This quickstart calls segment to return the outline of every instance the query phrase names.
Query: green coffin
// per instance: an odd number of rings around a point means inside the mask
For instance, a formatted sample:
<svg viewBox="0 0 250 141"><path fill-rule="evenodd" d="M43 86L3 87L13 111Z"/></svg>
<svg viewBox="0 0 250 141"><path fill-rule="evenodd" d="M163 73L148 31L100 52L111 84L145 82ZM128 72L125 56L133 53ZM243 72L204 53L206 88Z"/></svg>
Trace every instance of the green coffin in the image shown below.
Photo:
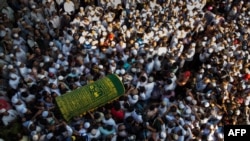
<svg viewBox="0 0 250 141"><path fill-rule="evenodd" d="M67 93L60 96L56 97L56 102L59 109L64 119L68 121L69 120L74 116L78 116L87 112L91 110L93 110L110 102L116 99L122 95L124 94L125 90L123 85L117 75L111 74L112 75L107 75L107 76L94 82L79 88L73 91Z"/></svg>

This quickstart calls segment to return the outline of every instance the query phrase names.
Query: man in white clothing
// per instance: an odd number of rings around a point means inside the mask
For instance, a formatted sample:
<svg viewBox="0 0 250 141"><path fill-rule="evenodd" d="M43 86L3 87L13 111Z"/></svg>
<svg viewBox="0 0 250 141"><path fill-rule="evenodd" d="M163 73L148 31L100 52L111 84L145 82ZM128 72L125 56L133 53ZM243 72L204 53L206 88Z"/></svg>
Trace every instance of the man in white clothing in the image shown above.
<svg viewBox="0 0 250 141"><path fill-rule="evenodd" d="M17 111L16 111L12 109L7 110L5 109L1 109L0 111L0 115L2 115L2 124L3 122L4 126L8 126L9 125L17 119L18 115Z"/></svg>
<svg viewBox="0 0 250 141"><path fill-rule="evenodd" d="M70 0L66 0L63 5L64 9L64 10L67 14L72 15L75 11L75 7L74 3Z"/></svg>

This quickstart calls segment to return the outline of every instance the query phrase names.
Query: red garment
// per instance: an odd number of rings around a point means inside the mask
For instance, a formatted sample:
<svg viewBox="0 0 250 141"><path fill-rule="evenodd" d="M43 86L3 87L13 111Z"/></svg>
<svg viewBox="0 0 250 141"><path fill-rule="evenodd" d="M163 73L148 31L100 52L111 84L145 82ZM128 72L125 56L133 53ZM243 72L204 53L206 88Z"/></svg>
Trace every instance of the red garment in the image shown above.
<svg viewBox="0 0 250 141"><path fill-rule="evenodd" d="M108 36L109 39L112 40L114 39L115 35L112 33L111 32Z"/></svg>
<svg viewBox="0 0 250 141"><path fill-rule="evenodd" d="M111 111L111 113L115 120L119 121L123 121L124 119L125 112L124 111L120 109L121 110L115 110L115 108L112 108Z"/></svg>
<svg viewBox="0 0 250 141"><path fill-rule="evenodd" d="M245 74L244 78L245 80L249 80L250 78L250 74Z"/></svg>
<svg viewBox="0 0 250 141"><path fill-rule="evenodd" d="M185 71L184 73L184 77L187 78L191 76L191 72L189 71Z"/></svg>

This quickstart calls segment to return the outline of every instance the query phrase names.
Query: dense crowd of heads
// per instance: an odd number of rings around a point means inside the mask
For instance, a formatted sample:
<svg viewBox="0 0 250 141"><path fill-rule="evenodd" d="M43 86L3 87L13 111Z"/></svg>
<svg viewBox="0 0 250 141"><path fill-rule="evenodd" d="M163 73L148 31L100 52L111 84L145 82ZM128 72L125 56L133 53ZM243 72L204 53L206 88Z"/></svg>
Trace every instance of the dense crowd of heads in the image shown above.
<svg viewBox="0 0 250 141"><path fill-rule="evenodd" d="M0 18L0 48L1 88L0 99L2 108L0 109L1 127L8 129L13 126L21 126L18 135L4 135L3 140L18 140L25 137L33 141L94 141L98 140L125 141L133 140L140 141L148 140L157 141L173 140L184 141L199 141L203 140L214 141L224 141L223 125L230 124L249 124L250 84L250 61L249 43L250 25L250 2L246 0L188 0L184 1L170 0L80 0L11 0L2 2ZM109 74L116 74L124 84L126 93L118 99L84 115L75 116L70 122L65 121L56 107L55 98L104 77Z"/></svg>

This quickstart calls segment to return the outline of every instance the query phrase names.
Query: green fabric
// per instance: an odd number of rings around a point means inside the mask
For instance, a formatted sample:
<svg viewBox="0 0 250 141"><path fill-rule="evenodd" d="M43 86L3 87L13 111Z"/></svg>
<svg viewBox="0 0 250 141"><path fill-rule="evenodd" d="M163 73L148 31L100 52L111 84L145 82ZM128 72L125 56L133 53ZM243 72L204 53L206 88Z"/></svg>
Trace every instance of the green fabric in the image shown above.
<svg viewBox="0 0 250 141"><path fill-rule="evenodd" d="M112 101L116 99L120 96L124 94L125 90L123 85L118 76L112 74L105 77L87 85L70 92L62 95L56 98L56 102L59 109L61 113L65 120L69 121L72 117L77 116L84 114L89 111L97 108L106 104L107 103Z"/></svg>

